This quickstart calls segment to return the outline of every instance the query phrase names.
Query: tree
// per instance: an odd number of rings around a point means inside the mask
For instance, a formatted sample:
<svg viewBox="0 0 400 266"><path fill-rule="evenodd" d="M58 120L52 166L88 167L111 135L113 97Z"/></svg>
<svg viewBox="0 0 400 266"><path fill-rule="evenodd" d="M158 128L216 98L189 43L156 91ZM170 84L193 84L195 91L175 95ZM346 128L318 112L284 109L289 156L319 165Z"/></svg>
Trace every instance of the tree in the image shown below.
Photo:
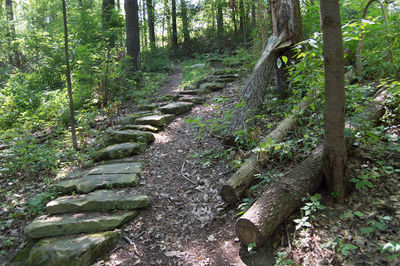
<svg viewBox="0 0 400 266"><path fill-rule="evenodd" d="M130 55L132 69L136 71L140 68L140 39L139 30L138 11L138 7L137 0L126 0L124 5L125 9L126 17L126 39L127 53L129 57Z"/></svg>
<svg viewBox="0 0 400 266"><path fill-rule="evenodd" d="M272 71L276 64L277 58L290 48L294 44L301 40L302 30L300 8L298 0L275 0L271 2L271 11L273 35L269 39L267 45L253 70L251 77L247 81L242 92L241 103L234 116L224 140L225 144L233 144L234 134L241 131L246 134L247 129L252 126L254 117L256 113L262 106L272 74ZM245 12L240 10L239 6L239 12Z"/></svg>
<svg viewBox="0 0 400 266"><path fill-rule="evenodd" d="M177 44L177 30L176 13L176 0L171 0L171 6L172 12L171 10L172 16L172 45L176 50Z"/></svg>
<svg viewBox="0 0 400 266"><path fill-rule="evenodd" d="M112 17L115 5L115 1L113 0L103 0L102 5L102 22L103 30L108 40L108 43L110 48L115 46L115 41L116 37L114 33L113 32L109 32L113 27Z"/></svg>
<svg viewBox="0 0 400 266"><path fill-rule="evenodd" d="M182 27L182 31L184 39L184 43L186 43L187 44L190 39L189 29L187 13L187 8L185 0L181 0L181 11Z"/></svg>
<svg viewBox="0 0 400 266"><path fill-rule="evenodd" d="M341 27L339 4L339 0L320 0L320 7L321 26L323 39L323 51L325 75L325 105L324 116L323 171L325 180L329 191L336 194L336 199L339 203L343 203L349 183L346 174L346 152L344 135L345 117L345 100L344 77L344 58Z"/></svg>
<svg viewBox="0 0 400 266"><path fill-rule="evenodd" d="M147 11L148 19L149 36L151 49L153 49L156 47L155 38L155 19L154 12L153 1L151 0L146 0Z"/></svg>
<svg viewBox="0 0 400 266"><path fill-rule="evenodd" d="M74 107L73 101L72 90L70 71L69 61L68 46L68 33L67 20L66 7L65 0L62 0L63 11L64 29L65 52L66 74L67 81L67 85L69 100L70 118L71 132L73 148L76 150L77 148L77 141L75 128Z"/></svg>
<svg viewBox="0 0 400 266"><path fill-rule="evenodd" d="M224 29L223 12L223 6L224 2L219 0L216 0L217 8L217 27L218 35L221 36L223 35Z"/></svg>
<svg viewBox="0 0 400 266"><path fill-rule="evenodd" d="M5 1L6 7L7 19L9 23L9 25L7 31L9 45L11 49L12 53L10 53L9 58L10 64L19 67L21 67L20 56L20 52L19 54L18 48L15 42L16 36L15 31L14 20L13 1L11 0L7 0Z"/></svg>

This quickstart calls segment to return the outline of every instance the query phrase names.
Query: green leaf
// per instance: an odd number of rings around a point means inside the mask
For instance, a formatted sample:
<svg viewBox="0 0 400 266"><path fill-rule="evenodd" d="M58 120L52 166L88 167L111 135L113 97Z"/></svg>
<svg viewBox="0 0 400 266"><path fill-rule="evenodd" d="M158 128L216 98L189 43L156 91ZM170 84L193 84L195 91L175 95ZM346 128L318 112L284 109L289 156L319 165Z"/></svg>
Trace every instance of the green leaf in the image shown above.
<svg viewBox="0 0 400 266"><path fill-rule="evenodd" d="M282 56L282 62L283 60L284 64L287 64L288 60L288 59L286 56Z"/></svg>

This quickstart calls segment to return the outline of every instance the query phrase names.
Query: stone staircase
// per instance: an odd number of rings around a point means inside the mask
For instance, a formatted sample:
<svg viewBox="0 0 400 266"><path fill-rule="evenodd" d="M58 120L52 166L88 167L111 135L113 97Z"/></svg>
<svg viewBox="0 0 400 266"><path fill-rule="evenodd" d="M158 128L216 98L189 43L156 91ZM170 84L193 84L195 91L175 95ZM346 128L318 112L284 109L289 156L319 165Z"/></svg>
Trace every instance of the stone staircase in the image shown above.
<svg viewBox="0 0 400 266"><path fill-rule="evenodd" d="M26 236L36 241L30 250L26 260L26 265L90 265L95 262L113 249L121 238L121 234L114 230L138 215L140 209L148 207L151 201L148 196L140 194L133 195L128 193L124 188L137 186L139 182L142 166L141 162L117 162L109 164L106 162L89 169L77 171L52 186L59 191L68 195L60 197L48 203L46 208L47 214L38 217L24 229ZM155 139L153 133L163 130L176 116L190 111L194 104L204 103L206 98L200 95L223 89L226 84L218 82L214 82L214 77L211 81L207 81L189 90L184 90L170 97L179 100L159 106L156 111L141 111L129 114L120 119L120 125L116 128L111 128L106 131L103 136L105 147L97 152L93 158L97 161L102 161L120 159L143 153L146 149Z"/></svg>

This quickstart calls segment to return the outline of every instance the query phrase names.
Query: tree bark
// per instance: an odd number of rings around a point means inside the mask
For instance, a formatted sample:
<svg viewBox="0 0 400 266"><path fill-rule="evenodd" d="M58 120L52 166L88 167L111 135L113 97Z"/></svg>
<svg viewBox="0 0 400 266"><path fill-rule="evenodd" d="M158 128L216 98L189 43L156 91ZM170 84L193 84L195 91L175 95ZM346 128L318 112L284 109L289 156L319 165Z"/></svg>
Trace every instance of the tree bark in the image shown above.
<svg viewBox="0 0 400 266"><path fill-rule="evenodd" d="M169 47L170 46L172 46L172 39L171 22L171 13L170 8L168 2L168 0L164 0L164 9L165 15L167 26L167 33L168 37L167 38Z"/></svg>
<svg viewBox="0 0 400 266"><path fill-rule="evenodd" d="M236 223L235 229L241 243L246 246L251 243L256 242L257 246L264 244L268 237L275 231L278 226L303 204L301 199L308 194L313 194L318 187L323 183L322 163L323 153L323 146L321 145L313 151L311 155L298 166L285 176L278 182L271 185L257 200L252 206ZM374 122L378 121L383 112L383 103L387 95L386 90L377 94L373 101L367 107L366 111L360 114L356 121L363 120ZM355 138L349 138L347 148L350 150Z"/></svg>
<svg viewBox="0 0 400 266"><path fill-rule="evenodd" d="M138 13L138 9L137 0L125 0L126 24L126 39L127 53L130 57L132 69L135 71L140 68L140 41L139 30Z"/></svg>
<svg viewBox="0 0 400 266"><path fill-rule="evenodd" d="M273 0L271 2L273 35L269 39L266 47L250 78L247 82L243 91L241 100L245 103L238 108L228 129L227 136L224 138L226 143L232 142L234 132L240 130L244 131L253 124L253 118L256 113L262 106L273 69L275 66L277 58L289 50L291 45L298 42L302 35L301 17L298 0ZM281 38L281 41L286 43L285 47L281 47L277 50L271 49L271 42L275 42L277 38ZM269 59L265 61L259 69L260 62L268 58ZM270 49L268 56L266 57L264 53ZM245 12L241 9L240 13Z"/></svg>
<svg viewBox="0 0 400 266"><path fill-rule="evenodd" d="M11 0L7 0L5 1L6 9L7 19L9 22L8 29L8 34L7 34L9 38L8 40L12 53L10 53L9 57L10 65L13 65L19 68L23 67L22 66L20 52L18 48L18 44L16 43L15 42L16 36L14 20L14 14L13 1Z"/></svg>
<svg viewBox="0 0 400 266"><path fill-rule="evenodd" d="M68 31L67 22L66 5L65 0L62 0L63 13L64 29L65 52L66 71L67 87L69 100L70 118L71 134L73 147L76 151L77 147L77 140L75 127L74 108L72 90L71 79L70 74L69 55L68 51L69 47L68 42Z"/></svg>
<svg viewBox="0 0 400 266"><path fill-rule="evenodd" d="M323 169L324 175L328 190L336 195L337 202L343 203L345 198L346 192L349 186L349 182L346 173L346 154L344 134L345 120L345 100L344 77L344 58L340 17L339 4L339 0L320 0L321 25L323 41L323 51L325 74L325 99L324 122L324 140Z"/></svg>
<svg viewBox="0 0 400 266"><path fill-rule="evenodd" d="M261 168L265 166L268 161L270 153L264 152L260 152L253 150L251 157L245 160L244 164L234 173L230 179L225 182L221 188L220 195L224 202L229 203L233 203L237 200L239 196L246 192L255 179L255 174L257 174ZM286 134L295 127L296 123L295 116L310 104L310 97L306 97L306 99L299 103L296 108L294 108L291 115L283 120L273 131L260 141L261 145L263 143L274 142L274 143L282 141Z"/></svg>
<svg viewBox="0 0 400 266"><path fill-rule="evenodd" d="M108 31L113 28L112 27L112 23L111 18L114 11L115 4L115 0L103 0L102 5L102 7L103 31ZM116 38L115 34L111 32L106 34L108 41L109 47L114 47L115 45L115 38Z"/></svg>
<svg viewBox="0 0 400 266"><path fill-rule="evenodd" d="M229 127L226 142L231 142L235 131L245 129L254 122L249 120L253 118L256 113L262 106L270 81L278 52L282 49L289 47L292 43L288 42L283 42L283 35L278 36L273 36L270 37L267 45L253 70L251 77L247 81L242 92L241 101L243 106L238 108Z"/></svg>
<svg viewBox="0 0 400 266"><path fill-rule="evenodd" d="M189 24L187 14L187 9L186 2L185 0L181 0L181 13L182 27L182 31L184 39L184 43L187 45L190 39Z"/></svg>
<svg viewBox="0 0 400 266"><path fill-rule="evenodd" d="M146 13L145 0L141 0L141 3L138 4L141 5L142 9L142 13L143 25L142 29L143 31L141 35L142 35L143 41L142 40L143 47L147 47L148 42L147 41L147 30L148 26L146 18Z"/></svg>
<svg viewBox="0 0 400 266"><path fill-rule="evenodd" d="M153 1L151 0L146 0L147 11L148 21L149 36L150 44L151 49L154 49L156 47L155 38L155 24L154 26L155 21L154 12Z"/></svg>
<svg viewBox="0 0 400 266"><path fill-rule="evenodd" d="M223 36L224 30L223 11L223 4L225 3L219 0L216 0L217 8L217 28L218 34L219 36Z"/></svg>
<svg viewBox="0 0 400 266"><path fill-rule="evenodd" d="M175 50L177 47L177 30L176 13L176 0L171 0L172 18L172 45Z"/></svg>

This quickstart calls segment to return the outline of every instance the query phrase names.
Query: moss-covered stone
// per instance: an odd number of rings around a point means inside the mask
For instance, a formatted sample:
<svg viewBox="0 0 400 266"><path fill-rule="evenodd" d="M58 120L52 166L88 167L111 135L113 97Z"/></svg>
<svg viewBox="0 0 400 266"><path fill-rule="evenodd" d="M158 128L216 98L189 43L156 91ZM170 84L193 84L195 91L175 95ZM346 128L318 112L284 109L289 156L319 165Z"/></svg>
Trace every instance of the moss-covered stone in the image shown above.
<svg viewBox="0 0 400 266"><path fill-rule="evenodd" d="M68 235L84 233L91 233L112 230L118 227L130 219L135 217L139 212L135 210L130 212L98 215L90 213L86 214L81 213L75 214L53 215L49 216L45 215L38 217L30 224L25 229L25 234L31 238L41 238L65 235Z"/></svg>
<svg viewBox="0 0 400 266"><path fill-rule="evenodd" d="M183 96L178 100L185 102L191 102L195 104L201 104L205 102L205 97L193 95L185 95L187 96Z"/></svg>
<svg viewBox="0 0 400 266"><path fill-rule="evenodd" d="M142 125L149 125L157 127L163 127L170 123L175 117L175 115L171 114L166 114L162 115L155 115L143 117L139 118L135 120L135 124Z"/></svg>
<svg viewBox="0 0 400 266"><path fill-rule="evenodd" d="M150 203L149 197L145 195L119 195L113 191L105 190L100 190L91 193L87 195L79 195L62 197L52 201L47 204L47 212L50 214L54 214L78 212L87 211L104 211L117 209L118 210L129 210L143 208L148 207Z"/></svg>
<svg viewBox="0 0 400 266"><path fill-rule="evenodd" d="M172 114L177 115L182 114L192 109L193 103L187 102L172 102L174 103L170 103L159 108L160 111L166 114Z"/></svg>
<svg viewBox="0 0 400 266"><path fill-rule="evenodd" d="M140 112L136 112L128 114L121 118L120 123L123 125L129 124L133 124L135 120L136 119L140 117L148 116L153 114L153 112L151 111L138 111Z"/></svg>
<svg viewBox="0 0 400 266"><path fill-rule="evenodd" d="M104 142L106 146L117 144L129 142L141 142L147 144L154 142L155 138L153 134L152 133L138 130L125 129L127 130L110 130L106 132L103 138Z"/></svg>
<svg viewBox="0 0 400 266"><path fill-rule="evenodd" d="M60 266L84 266L91 265L114 248L120 238L120 233L110 231L109 232L105 232L80 236L72 236L41 239L32 249L27 264L31 266L43 265Z"/></svg>
<svg viewBox="0 0 400 266"><path fill-rule="evenodd" d="M140 125L128 124L130 125L125 125L120 128L120 129L124 130L125 129L129 129L145 131L152 132L156 133L161 131L161 129L160 128L149 125Z"/></svg>
<svg viewBox="0 0 400 266"><path fill-rule="evenodd" d="M79 179L66 180L58 182L52 186L59 191L63 193L68 193L74 191L81 193L88 193L95 190L110 187L132 187L137 185L139 178L135 172L130 174L105 174L91 175L87 175Z"/></svg>
<svg viewBox="0 0 400 266"><path fill-rule="evenodd" d="M202 91L208 90L215 91L223 89L225 85L223 83L211 82L207 82L205 83L204 83L199 86L199 90Z"/></svg>
<svg viewBox="0 0 400 266"><path fill-rule="evenodd" d="M95 154L94 158L96 161L105 160L116 159L125 158L130 156L137 155L143 153L146 149L147 145L144 143L132 143L128 142L126 143L122 143L109 146L103 149L102 149Z"/></svg>
<svg viewBox="0 0 400 266"><path fill-rule="evenodd" d="M121 163L107 164L99 165L88 170L87 173L89 175L110 174L132 174L137 173L135 174L141 173L142 169L142 164L139 162L132 162L130 163Z"/></svg>

